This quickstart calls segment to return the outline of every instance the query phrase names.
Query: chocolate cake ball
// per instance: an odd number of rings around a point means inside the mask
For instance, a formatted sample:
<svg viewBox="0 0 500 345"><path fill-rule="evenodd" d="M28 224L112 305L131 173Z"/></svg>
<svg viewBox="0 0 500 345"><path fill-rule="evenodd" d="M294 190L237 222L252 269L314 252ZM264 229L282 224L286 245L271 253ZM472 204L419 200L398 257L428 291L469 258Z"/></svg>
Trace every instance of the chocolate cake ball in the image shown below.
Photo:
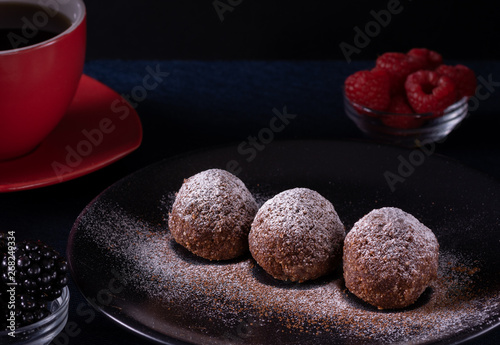
<svg viewBox="0 0 500 345"><path fill-rule="evenodd" d="M355 295L366 302L381 309L402 308L413 304L427 287L432 280L436 278L438 266L439 244L433 232L413 216L397 208L387 207L372 211L359 220L348 233L344 242L343 265L345 284L348 289Z"/></svg>
<svg viewBox="0 0 500 345"><path fill-rule="evenodd" d="M251 254L256 261L265 271L276 279L302 282L315 279L332 271L340 262L342 254L342 246L345 235L345 229L332 204L317 192L306 188L296 188L282 192L263 204L254 219L249 236L249 246Z"/></svg>
<svg viewBox="0 0 500 345"><path fill-rule="evenodd" d="M168 221L169 228L176 242L183 246L193 253L203 258L211 260L223 260L235 258L248 251L248 235L252 221L258 209L258 206L252 195L241 180L227 171L216 169L211 169L199 173L185 180L176 196Z"/></svg>

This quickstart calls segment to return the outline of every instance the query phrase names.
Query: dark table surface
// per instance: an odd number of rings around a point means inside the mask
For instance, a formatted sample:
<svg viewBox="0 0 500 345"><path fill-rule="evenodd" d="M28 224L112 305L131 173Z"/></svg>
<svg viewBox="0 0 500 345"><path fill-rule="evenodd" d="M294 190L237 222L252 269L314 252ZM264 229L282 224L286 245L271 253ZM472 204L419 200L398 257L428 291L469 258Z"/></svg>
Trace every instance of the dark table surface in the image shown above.
<svg viewBox="0 0 500 345"><path fill-rule="evenodd" d="M170 73L157 88L149 92L146 98L136 105L143 125L144 137L141 147L130 155L103 169L72 181L43 188L19 192L0 194L0 231L15 230L19 240L40 238L64 253L72 225L83 208L105 188L124 176L159 160L192 150L223 144L235 146L268 125L274 109L286 108L298 117L284 131L276 134L275 140L302 139L366 140L360 132L343 113L341 90L342 83L346 76L355 71L370 66L369 62L318 61L153 61L90 60L86 63L85 72L122 94L129 94L134 87L141 84L148 67ZM500 180L500 164L498 130L500 123L500 98L497 90L500 79L500 63L495 61L460 61L475 70L481 81L491 81L483 87L483 96L478 108L442 143L436 144L436 152L454 159ZM71 337L66 331L56 339L55 344L138 344L146 341L124 330L103 316L77 313L77 309L86 307L86 302L74 284L70 281L71 297L69 320L72 326ZM497 344L500 332L498 328L471 340L466 344Z"/></svg>

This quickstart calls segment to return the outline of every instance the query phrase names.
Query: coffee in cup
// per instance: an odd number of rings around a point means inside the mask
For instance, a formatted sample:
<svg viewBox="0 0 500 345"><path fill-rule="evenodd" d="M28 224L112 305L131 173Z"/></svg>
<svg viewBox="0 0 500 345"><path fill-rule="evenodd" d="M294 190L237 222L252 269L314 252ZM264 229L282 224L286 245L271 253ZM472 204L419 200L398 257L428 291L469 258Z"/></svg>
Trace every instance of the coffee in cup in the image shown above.
<svg viewBox="0 0 500 345"><path fill-rule="evenodd" d="M76 91L83 69L85 54L86 32L86 15L83 0L0 0L0 161L20 157L35 149L50 133L61 120L69 106Z"/></svg>

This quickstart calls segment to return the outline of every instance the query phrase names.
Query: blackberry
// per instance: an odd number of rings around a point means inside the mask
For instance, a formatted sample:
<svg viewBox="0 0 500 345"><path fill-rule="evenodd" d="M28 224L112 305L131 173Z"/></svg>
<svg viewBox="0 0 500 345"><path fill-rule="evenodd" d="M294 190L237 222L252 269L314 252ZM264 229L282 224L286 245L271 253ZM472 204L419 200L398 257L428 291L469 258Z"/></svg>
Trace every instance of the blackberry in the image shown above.
<svg viewBox="0 0 500 345"><path fill-rule="evenodd" d="M9 254L6 245L6 235L1 233L0 234L0 326L5 329L5 323L11 311L15 311L16 326L21 327L34 323L48 316L50 312L47 307L49 302L54 300L61 296L62 290L67 284L67 279L68 266L64 258L52 248L40 241L23 241L16 244L15 251L15 263ZM11 298L9 290L13 286L8 283L15 283L15 298ZM15 308L8 307L9 300L15 302ZM15 275L9 274L9 269L15 268Z"/></svg>
<svg viewBox="0 0 500 345"><path fill-rule="evenodd" d="M36 322L51 314L47 307L48 303L45 301L34 299L36 298L32 296L27 294L16 294L15 309L11 309L15 314L16 326L17 328L31 324ZM5 309L1 316L3 320L7 320L10 316L11 310Z"/></svg>
<svg viewBox="0 0 500 345"><path fill-rule="evenodd" d="M7 312L8 303L7 286L0 278L0 317L2 317L0 320L0 324L2 327L0 330L4 330L4 324L6 319L3 317ZM7 240L8 235L4 233L0 233L0 259L3 259L4 255L7 253L8 249L8 238Z"/></svg>
<svg viewBox="0 0 500 345"><path fill-rule="evenodd" d="M8 238L7 240L8 235L4 233L0 233L0 255L7 252L7 248Z"/></svg>

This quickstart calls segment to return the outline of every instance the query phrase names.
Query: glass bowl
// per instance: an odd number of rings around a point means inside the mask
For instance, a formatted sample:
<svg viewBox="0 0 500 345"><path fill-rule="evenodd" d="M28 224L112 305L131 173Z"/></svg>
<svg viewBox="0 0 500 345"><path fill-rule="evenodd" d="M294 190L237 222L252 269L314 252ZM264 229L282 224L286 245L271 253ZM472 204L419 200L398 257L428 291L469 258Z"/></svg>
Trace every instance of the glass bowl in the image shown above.
<svg viewBox="0 0 500 345"><path fill-rule="evenodd" d="M62 331L66 324L68 317L68 310L70 293L68 287L65 287L60 297L49 303L48 307L51 312L51 314L45 318L33 324L16 329L13 337L9 335L9 330L0 332L0 344L33 345L47 345Z"/></svg>
<svg viewBox="0 0 500 345"><path fill-rule="evenodd" d="M411 114L400 114L377 111L350 101L343 93L345 114L357 125L357 127L369 137L384 142L409 147L417 147L423 144L440 141L446 137L468 114L468 98L464 97L441 112L437 113Z"/></svg>

